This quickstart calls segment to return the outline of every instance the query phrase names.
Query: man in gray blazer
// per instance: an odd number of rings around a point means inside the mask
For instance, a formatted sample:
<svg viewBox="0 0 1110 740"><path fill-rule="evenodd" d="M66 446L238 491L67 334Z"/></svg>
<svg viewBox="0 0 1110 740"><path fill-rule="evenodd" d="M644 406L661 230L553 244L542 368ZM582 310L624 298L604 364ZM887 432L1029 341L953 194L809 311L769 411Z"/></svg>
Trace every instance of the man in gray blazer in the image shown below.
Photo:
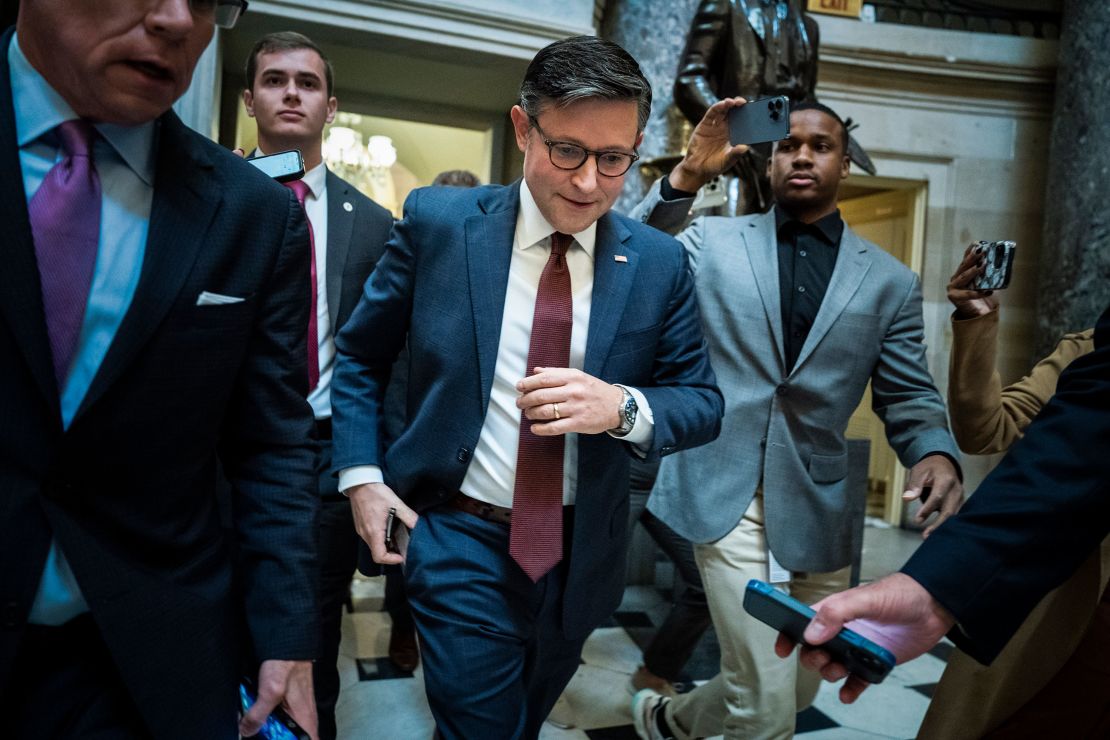
<svg viewBox="0 0 1110 740"><path fill-rule="evenodd" d="M926 499L918 520L939 513L926 535L963 502L956 447L948 431L944 405L926 367L919 280L913 272L877 246L861 239L842 222L837 205L839 183L848 175L847 132L841 119L824 105L805 103L793 106L789 138L777 143L767 169L777 205L768 213L734 218L696 218L679 236L691 258L705 335L727 407L718 441L664 460L648 509L679 533L697 543L695 550L721 646L721 673L706 685L672 700L644 690L633 701L637 729L643 738L725 736L729 738L791 737L796 712L812 703L819 682L773 655L773 631L747 615L741 606L747 581L753 577L778 583L809 604L848 585L851 543L845 429L870 380L874 409L883 421L888 441L910 471L904 499ZM685 224L694 192L747 150L728 143L727 113L744 101L734 97L713 105L694 131L685 157L666 180L658 182L632 215L673 234Z"/></svg>

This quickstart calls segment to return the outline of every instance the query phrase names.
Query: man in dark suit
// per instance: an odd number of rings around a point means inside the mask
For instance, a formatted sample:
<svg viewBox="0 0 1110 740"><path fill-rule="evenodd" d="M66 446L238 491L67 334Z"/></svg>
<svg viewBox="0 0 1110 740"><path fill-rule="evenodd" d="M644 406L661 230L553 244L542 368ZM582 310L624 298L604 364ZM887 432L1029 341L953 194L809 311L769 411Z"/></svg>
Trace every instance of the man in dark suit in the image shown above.
<svg viewBox="0 0 1110 740"><path fill-rule="evenodd" d="M314 442L307 395L304 341L307 322L308 236L304 216L293 196L249 165L184 127L169 107L185 90L216 23L233 23L245 3L30 1L22 2L16 29L0 39L0 141L4 268L0 272L0 468L3 495L0 507L0 707L9 737L233 738L254 732L274 705L284 700L301 723L315 732L310 661L316 654ZM237 728L238 682L245 651L261 662L257 677L258 700ZM220 523L215 491L221 467L232 488L233 543Z"/></svg>
<svg viewBox="0 0 1110 740"><path fill-rule="evenodd" d="M814 606L817 614L804 635L810 645L824 644L849 620L864 620L852 625L893 651L900 663L917 657L935 645L945 633L967 654L988 665L1003 648L1039 600L1068 577L1110 532L1110 479L1104 466L1110 432L1110 307L1096 323L1094 351L1073 361L1060 376L1055 395L961 510L933 533L899 572L871 584L828 597ZM820 648L805 648L801 662L833 682L845 678L847 671ZM869 685L857 676L849 676L839 695L843 701L852 702ZM789 654L793 645L782 635L775 648L781 657Z"/></svg>
<svg viewBox="0 0 1110 740"><path fill-rule="evenodd" d="M330 171L322 161L322 137L325 124L333 122L338 103L333 93L333 70L330 62L313 40L296 32L277 32L258 39L246 63L245 109L258 125L258 156L297 148L303 156L305 175L294 187L300 190L313 234L315 269L315 336L308 339L316 345L317 382L307 397L315 416L321 454L317 461L317 477L321 506L319 533L321 628L321 652L314 666L314 683L321 739L328 740L336 736L334 708L340 689L337 665L342 609L348 598L349 583L357 562L358 542L348 501L337 490L337 479L332 474L332 433L330 391L335 357L334 335L348 319L358 301L364 283L382 253L393 221L391 214Z"/></svg>
<svg viewBox="0 0 1110 740"><path fill-rule="evenodd" d="M511 116L518 145L524 153L524 179L509 186L415 190L353 317L337 339L339 358L333 390L336 466L352 503L357 527L377 562L404 563L406 582L421 642L427 693L441 738L534 737L577 666L584 638L618 605L623 588L630 455L653 459L714 438L723 407L706 355L686 259L675 240L609 211L635 155L650 108L650 88L634 60L620 47L593 37L575 37L541 49L530 65ZM379 438L379 418L391 364L408 338L407 426L387 449ZM404 554L387 552L385 536L391 508L412 532Z"/></svg>

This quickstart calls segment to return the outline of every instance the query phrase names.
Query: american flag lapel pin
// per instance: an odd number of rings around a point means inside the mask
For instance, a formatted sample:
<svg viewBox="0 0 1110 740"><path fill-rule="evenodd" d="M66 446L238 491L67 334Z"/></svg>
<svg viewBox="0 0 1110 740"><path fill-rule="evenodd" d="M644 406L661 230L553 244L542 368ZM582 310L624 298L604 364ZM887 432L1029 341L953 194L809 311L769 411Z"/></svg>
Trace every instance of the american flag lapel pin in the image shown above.
<svg viewBox="0 0 1110 740"><path fill-rule="evenodd" d="M628 258L624 255L614 255L614 261L620 263L628 263Z"/></svg>

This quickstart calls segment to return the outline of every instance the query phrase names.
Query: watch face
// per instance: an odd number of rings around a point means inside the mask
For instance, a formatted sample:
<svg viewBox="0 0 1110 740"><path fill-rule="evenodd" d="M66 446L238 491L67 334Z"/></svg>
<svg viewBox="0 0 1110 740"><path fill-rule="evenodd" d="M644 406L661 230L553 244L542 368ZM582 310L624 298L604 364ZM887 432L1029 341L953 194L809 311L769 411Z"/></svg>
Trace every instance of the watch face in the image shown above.
<svg viewBox="0 0 1110 740"><path fill-rule="evenodd" d="M626 391L626 398L623 407L623 419L622 428L626 428L630 431L634 425L638 411L638 406L634 397Z"/></svg>

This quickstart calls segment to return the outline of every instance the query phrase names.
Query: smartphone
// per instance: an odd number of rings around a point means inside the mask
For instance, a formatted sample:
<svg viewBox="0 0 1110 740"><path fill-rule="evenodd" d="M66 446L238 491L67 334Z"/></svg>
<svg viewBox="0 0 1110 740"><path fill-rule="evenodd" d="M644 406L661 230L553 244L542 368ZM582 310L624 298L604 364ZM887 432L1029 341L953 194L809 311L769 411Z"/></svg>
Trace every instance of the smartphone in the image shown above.
<svg viewBox="0 0 1110 740"><path fill-rule="evenodd" d="M281 183L301 179L305 175L303 160L299 150L289 150L270 155L253 158L246 160L266 174Z"/></svg>
<svg viewBox="0 0 1110 740"><path fill-rule="evenodd" d="M279 705L271 713L255 737L265 740L310 740L309 734L294 721ZM254 704L256 697L253 684L248 678L243 678L240 683L239 692L241 711L245 714L250 707Z"/></svg>
<svg viewBox="0 0 1110 740"><path fill-rule="evenodd" d="M983 272L972 281L972 289L986 291L1003 289L1007 288L1011 280L1014 255L1016 245L1015 241L1002 240L993 242L985 241L979 241L976 251L985 258L985 266Z"/></svg>
<svg viewBox="0 0 1110 740"><path fill-rule="evenodd" d="M762 581L753 579L748 582L743 603L745 611L771 627L786 634L797 643L802 644L804 630L815 614L813 609ZM895 656L889 651L848 628L844 628L830 641L820 646L831 654L835 661L842 663L852 673L873 684L881 683L893 668L896 662Z"/></svg>
<svg viewBox="0 0 1110 740"><path fill-rule="evenodd" d="M741 144L754 144L785 139L790 136L790 102L787 96L777 96L747 102L741 106L730 109L729 118L730 144L734 145Z"/></svg>

